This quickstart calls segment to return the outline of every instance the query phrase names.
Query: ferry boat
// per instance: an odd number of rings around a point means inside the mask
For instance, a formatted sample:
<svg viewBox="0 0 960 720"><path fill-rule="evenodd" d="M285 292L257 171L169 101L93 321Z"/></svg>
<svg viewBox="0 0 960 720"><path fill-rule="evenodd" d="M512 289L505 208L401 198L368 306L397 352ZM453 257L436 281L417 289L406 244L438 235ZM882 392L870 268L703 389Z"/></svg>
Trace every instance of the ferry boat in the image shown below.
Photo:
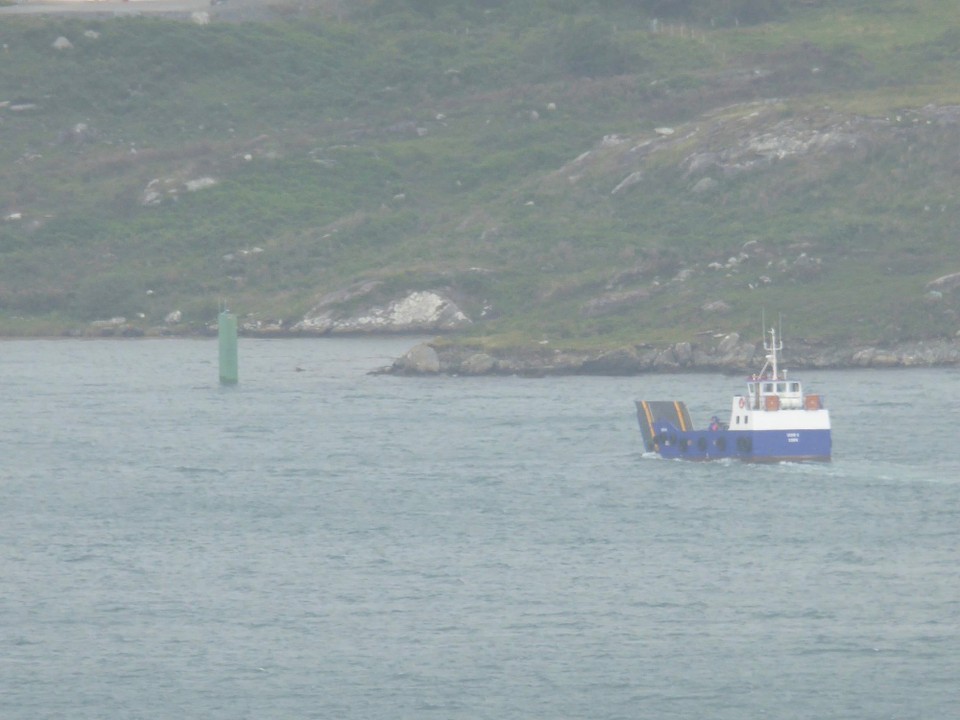
<svg viewBox="0 0 960 720"><path fill-rule="evenodd" d="M805 393L800 381L787 378L787 372L779 367L779 354L783 347L782 341L778 342L776 331L771 328L769 342L764 338L765 362L759 374L748 378L745 393L733 397L728 422L721 422L715 415L707 429L698 430L693 428L686 406L682 401L636 401L638 420L646 451L656 453L663 458L706 461L728 458L750 462L830 461L832 448L830 416L821 395Z"/></svg>

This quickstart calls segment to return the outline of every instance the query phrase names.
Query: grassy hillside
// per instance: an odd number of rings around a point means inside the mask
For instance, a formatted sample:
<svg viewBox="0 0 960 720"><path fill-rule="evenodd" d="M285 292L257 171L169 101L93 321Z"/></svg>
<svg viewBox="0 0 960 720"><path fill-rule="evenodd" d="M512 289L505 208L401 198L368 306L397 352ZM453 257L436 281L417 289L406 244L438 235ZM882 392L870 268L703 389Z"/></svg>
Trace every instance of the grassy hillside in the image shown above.
<svg viewBox="0 0 960 720"><path fill-rule="evenodd" d="M547 335L557 344L578 347L684 340L713 330L753 330L761 309L783 312L791 333L826 341L893 341L955 334L960 303L951 290L929 293L927 282L960 269L960 215L954 182L960 136L960 17L947 1L655 3L651 2L410 2L324 4L255 24L185 22L152 18L2 17L0 47L0 334L56 333L120 314L147 328L178 308L187 324L209 322L221 300L254 317L297 319L323 294L379 278L379 296L416 288L446 287L477 322L469 333L491 344L526 344Z"/></svg>

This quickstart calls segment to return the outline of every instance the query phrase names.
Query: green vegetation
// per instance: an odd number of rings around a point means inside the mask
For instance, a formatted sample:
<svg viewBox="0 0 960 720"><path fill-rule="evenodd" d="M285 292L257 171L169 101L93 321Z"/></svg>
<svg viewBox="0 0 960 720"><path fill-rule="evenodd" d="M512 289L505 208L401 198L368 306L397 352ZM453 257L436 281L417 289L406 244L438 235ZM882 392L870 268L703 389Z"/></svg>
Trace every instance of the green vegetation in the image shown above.
<svg viewBox="0 0 960 720"><path fill-rule="evenodd" d="M960 268L960 208L954 182L960 118L935 110L960 102L960 16L947 0L806 0L380 1L357 2L354 10L286 12L267 22L195 24L174 19L4 15L0 33L0 334L54 334L117 315L148 328L176 308L195 327L213 321L219 298L239 312L265 319L297 320L323 295L365 280L382 280L378 293L448 287L470 316L489 311L461 341L494 346L535 342L547 334L555 346L594 347L687 340L701 333L735 330L755 334L760 310L782 311L789 334L822 341L890 342L956 334L960 300L948 291L932 300L926 283ZM750 142L779 137L805 150L728 160ZM702 309L719 301L722 313ZM59 36L72 46L55 50Z"/></svg>

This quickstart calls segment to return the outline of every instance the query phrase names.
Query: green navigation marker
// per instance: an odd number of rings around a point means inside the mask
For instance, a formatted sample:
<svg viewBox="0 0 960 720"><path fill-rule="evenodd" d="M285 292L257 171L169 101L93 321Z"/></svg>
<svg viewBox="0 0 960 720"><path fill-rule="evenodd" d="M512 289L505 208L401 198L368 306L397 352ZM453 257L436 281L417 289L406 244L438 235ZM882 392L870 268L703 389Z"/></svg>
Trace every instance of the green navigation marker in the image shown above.
<svg viewBox="0 0 960 720"><path fill-rule="evenodd" d="M218 315L219 359L219 375L221 384L238 384L238 352L237 329L237 317L225 310Z"/></svg>

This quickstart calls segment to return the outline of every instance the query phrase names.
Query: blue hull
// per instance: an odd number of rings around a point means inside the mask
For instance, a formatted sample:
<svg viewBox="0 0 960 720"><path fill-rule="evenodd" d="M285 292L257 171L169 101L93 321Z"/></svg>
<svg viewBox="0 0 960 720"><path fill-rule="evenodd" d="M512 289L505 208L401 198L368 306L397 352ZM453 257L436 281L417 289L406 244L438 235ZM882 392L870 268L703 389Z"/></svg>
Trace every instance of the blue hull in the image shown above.
<svg viewBox="0 0 960 720"><path fill-rule="evenodd" d="M733 459L749 462L818 461L830 461L832 449L831 431L827 429L820 430L712 431L681 431L669 423L658 423L654 451L665 458L698 461Z"/></svg>

